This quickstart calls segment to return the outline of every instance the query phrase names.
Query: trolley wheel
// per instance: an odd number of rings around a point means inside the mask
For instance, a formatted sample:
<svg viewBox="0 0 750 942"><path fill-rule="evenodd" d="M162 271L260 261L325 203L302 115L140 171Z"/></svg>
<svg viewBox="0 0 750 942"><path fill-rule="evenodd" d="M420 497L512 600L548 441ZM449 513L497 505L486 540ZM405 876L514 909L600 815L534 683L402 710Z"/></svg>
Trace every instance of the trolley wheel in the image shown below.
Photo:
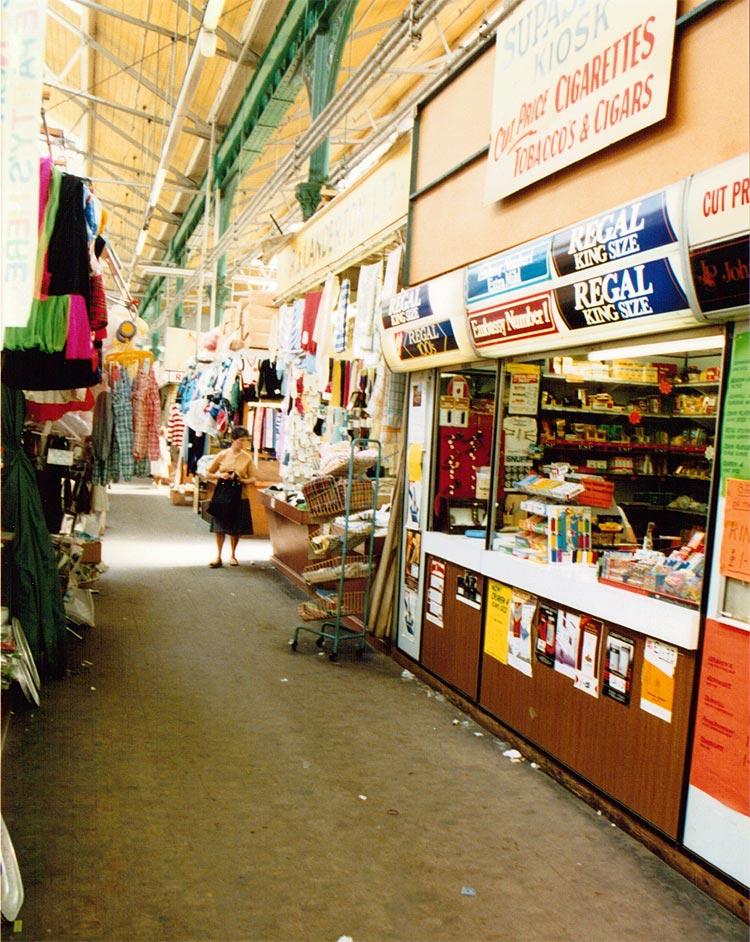
<svg viewBox="0 0 750 942"><path fill-rule="evenodd" d="M296 651L298 645L296 640L294 640L290 643L290 647L292 651Z"/></svg>
<svg viewBox="0 0 750 942"><path fill-rule="evenodd" d="M315 643L318 648L322 648L324 646L325 640L323 637L320 637L316 639Z"/></svg>
<svg viewBox="0 0 750 942"><path fill-rule="evenodd" d="M329 660L332 662L336 662L338 659L338 655L336 652L332 652L329 656Z"/></svg>

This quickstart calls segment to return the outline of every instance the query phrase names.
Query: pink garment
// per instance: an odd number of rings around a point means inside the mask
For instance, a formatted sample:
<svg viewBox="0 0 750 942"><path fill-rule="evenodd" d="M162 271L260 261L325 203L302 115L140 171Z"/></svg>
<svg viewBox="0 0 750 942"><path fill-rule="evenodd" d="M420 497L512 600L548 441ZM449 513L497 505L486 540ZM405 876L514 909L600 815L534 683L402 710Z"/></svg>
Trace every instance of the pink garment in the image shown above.
<svg viewBox="0 0 750 942"><path fill-rule="evenodd" d="M85 299L79 295L70 295L70 305L68 331L66 347L66 359L88 359L93 357L93 346Z"/></svg>
<svg viewBox="0 0 750 942"><path fill-rule="evenodd" d="M49 197L49 193L52 170L52 158L49 157L40 159L39 198L38 228L41 232L46 208Z"/></svg>

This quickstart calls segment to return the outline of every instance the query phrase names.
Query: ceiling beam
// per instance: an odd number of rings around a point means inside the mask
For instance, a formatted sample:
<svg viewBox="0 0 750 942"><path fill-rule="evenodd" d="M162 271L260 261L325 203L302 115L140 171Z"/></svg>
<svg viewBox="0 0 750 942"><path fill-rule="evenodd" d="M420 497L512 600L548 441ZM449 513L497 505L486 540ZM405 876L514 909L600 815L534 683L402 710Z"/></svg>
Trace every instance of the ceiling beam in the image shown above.
<svg viewBox="0 0 750 942"><path fill-rule="evenodd" d="M111 167L133 174L139 178L148 176L132 166L103 157L98 154L89 155L71 145L71 149L86 156L91 156L92 161L99 165L104 169ZM197 185L185 186L173 178L167 178L164 185L165 189L170 189L185 193L193 194L198 192ZM146 187L151 185L145 183L133 181L133 186L142 187Z"/></svg>
<svg viewBox="0 0 750 942"><path fill-rule="evenodd" d="M79 98L120 111L149 122L165 126L169 125L169 120L138 109L129 107L107 99L52 81L45 79L44 85L66 94L72 97ZM208 140L208 135L196 128L184 127L185 132Z"/></svg>
<svg viewBox="0 0 750 942"><path fill-rule="evenodd" d="M157 34L181 43L193 43L197 35L198 28L186 34L177 34L168 28L139 18L132 15L91 0L74 0L75 3L102 14L113 17L134 26ZM230 35L232 49L217 49L216 54L233 62L238 61L239 52L234 52L236 42ZM253 67L257 62L260 56L247 48L244 57L243 64Z"/></svg>
<svg viewBox="0 0 750 942"><path fill-rule="evenodd" d="M236 60L240 58L242 47L239 41L221 27L217 27L215 31L216 35L225 43L227 50ZM175 0L178 6L194 18L202 22L203 16L203 9L200 5L189 0Z"/></svg>
<svg viewBox="0 0 750 942"><path fill-rule="evenodd" d="M120 71L126 74L172 108L174 108L176 101L156 84L144 75L140 74L134 66L126 62L109 49L87 34L77 26L55 11L50 8L47 14L61 25L80 38L90 47L104 58L116 65ZM187 112L187 116L201 129L208 133L208 125L200 116L192 112ZM112 76L100 78L100 84L107 81Z"/></svg>

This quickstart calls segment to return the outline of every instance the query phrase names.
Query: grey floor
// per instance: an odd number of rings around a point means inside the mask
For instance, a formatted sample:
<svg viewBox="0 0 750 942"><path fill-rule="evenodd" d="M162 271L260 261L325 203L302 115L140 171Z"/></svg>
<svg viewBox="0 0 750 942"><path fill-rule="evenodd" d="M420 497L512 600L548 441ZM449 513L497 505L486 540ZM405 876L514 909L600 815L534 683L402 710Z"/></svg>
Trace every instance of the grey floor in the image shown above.
<svg viewBox="0 0 750 942"><path fill-rule="evenodd" d="M132 485L115 493L103 555L112 568L101 581L97 624L80 656L92 666L45 689L42 709L13 717L4 757L4 814L18 853L26 888L22 930L11 939L102 940L365 940L660 940L746 940L747 928L635 842L528 763L511 764L494 738L472 725L453 725L460 714L379 654L332 664L307 640L294 655L288 646L298 596L280 577L246 561L264 556L266 544L246 540L240 545L241 568L210 571L211 539L203 522L147 485Z"/></svg>

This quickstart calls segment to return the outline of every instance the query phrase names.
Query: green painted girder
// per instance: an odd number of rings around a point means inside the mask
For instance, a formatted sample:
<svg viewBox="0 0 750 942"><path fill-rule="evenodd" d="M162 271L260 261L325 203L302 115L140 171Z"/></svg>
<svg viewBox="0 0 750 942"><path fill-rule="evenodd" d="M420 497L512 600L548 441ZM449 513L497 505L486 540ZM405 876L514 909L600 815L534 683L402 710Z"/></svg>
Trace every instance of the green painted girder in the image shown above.
<svg viewBox="0 0 750 942"><path fill-rule="evenodd" d="M291 0L259 62L256 70L217 148L214 160L213 189L225 190L233 177L241 177L250 167L280 123L297 96L303 80L301 63L319 29L325 26L343 0ZM165 260L174 261L181 256L204 214L206 178L205 173L199 184L199 192L194 196L182 217L179 227L169 243ZM163 278L154 278L151 283L141 305L142 316L147 317Z"/></svg>

